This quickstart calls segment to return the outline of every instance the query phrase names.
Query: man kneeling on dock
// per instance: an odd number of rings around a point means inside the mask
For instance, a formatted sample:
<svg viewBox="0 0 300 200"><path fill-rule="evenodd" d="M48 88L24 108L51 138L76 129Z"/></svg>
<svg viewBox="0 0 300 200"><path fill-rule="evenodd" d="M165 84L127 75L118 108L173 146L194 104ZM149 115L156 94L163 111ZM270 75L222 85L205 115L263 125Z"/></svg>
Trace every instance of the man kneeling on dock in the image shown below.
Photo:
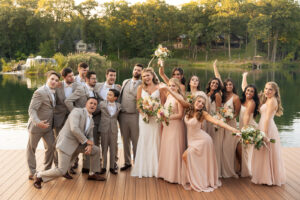
<svg viewBox="0 0 300 200"><path fill-rule="evenodd" d="M105 178L99 175L100 167L100 158L99 147L95 146L93 142L93 131L94 123L92 118L92 114L96 109L98 103L96 98L91 97L87 100L85 108L74 108L71 112L65 124L60 132L58 137L56 146L58 153L58 167L53 168L45 171L37 172L34 177L34 187L41 189L41 182L47 182L53 179L58 177L67 175L70 179L72 178L67 172L70 168L71 165L77 157L79 153L84 153L90 156L90 171L88 176L88 180L103 181L107 180Z"/></svg>

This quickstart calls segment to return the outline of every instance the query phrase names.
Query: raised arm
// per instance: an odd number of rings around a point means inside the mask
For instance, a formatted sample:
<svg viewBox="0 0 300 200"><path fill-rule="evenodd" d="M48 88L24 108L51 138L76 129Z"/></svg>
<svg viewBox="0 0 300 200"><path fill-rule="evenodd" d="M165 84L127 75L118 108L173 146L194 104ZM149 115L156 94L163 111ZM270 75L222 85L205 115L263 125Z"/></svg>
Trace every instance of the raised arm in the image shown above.
<svg viewBox="0 0 300 200"><path fill-rule="evenodd" d="M222 88L223 87L223 83L221 77L221 76L217 68L217 60L215 60L213 64L214 73L215 77L219 79L221 83Z"/></svg>
<svg viewBox="0 0 300 200"><path fill-rule="evenodd" d="M242 80L242 90L243 92L248 84L247 81L247 78L248 72L244 72L242 76L243 77Z"/></svg>
<svg viewBox="0 0 300 200"><path fill-rule="evenodd" d="M84 96L84 91L83 86L78 86L75 90L69 97L64 100L66 101L64 101L66 106L70 112L73 110L74 106L74 102L79 99L83 94Z"/></svg>
<svg viewBox="0 0 300 200"><path fill-rule="evenodd" d="M169 94L173 96L184 108L186 108L190 106L191 105L187 102L185 100L180 94L176 93L171 90L165 85L161 85L160 88L161 90L165 90L165 91L169 92Z"/></svg>
<svg viewBox="0 0 300 200"><path fill-rule="evenodd" d="M220 120L214 118L206 112L204 110L203 113L204 119L214 124L230 131L234 133L238 133L241 132L237 129L232 127Z"/></svg>
<svg viewBox="0 0 300 200"><path fill-rule="evenodd" d="M251 116L254 112L255 107L255 103L252 99L252 101L250 101L246 107L246 109L244 113L243 120L243 126L247 126L249 124L251 117ZM241 126L240 128L242 128Z"/></svg>
<svg viewBox="0 0 300 200"><path fill-rule="evenodd" d="M158 63L159 66L160 64L159 70L159 74L160 76L167 85L169 83L169 79L166 75L164 71L164 61L163 60L159 60Z"/></svg>

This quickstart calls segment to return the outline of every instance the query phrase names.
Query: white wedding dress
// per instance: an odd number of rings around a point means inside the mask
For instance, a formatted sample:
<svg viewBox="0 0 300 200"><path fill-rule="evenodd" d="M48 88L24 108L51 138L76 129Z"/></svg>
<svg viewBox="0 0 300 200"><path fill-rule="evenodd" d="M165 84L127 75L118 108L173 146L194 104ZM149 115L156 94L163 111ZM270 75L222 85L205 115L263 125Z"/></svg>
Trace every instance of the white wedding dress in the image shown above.
<svg viewBox="0 0 300 200"><path fill-rule="evenodd" d="M149 117L149 123L144 122L142 117L143 116L139 115L139 136L134 166L131 173L131 176L136 176L140 178L143 177L157 177L158 171L158 161L160 141L160 134L161 124L155 121L154 117ZM158 98L160 101L160 93L157 88L150 96L153 98ZM141 97L144 98L150 95L142 89Z"/></svg>

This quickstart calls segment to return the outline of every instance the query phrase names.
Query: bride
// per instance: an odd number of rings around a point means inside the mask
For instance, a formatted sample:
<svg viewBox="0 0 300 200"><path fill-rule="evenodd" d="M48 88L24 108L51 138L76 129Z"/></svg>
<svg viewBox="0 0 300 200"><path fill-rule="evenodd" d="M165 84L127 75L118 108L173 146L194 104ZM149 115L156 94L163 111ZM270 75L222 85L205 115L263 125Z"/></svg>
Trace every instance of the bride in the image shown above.
<svg viewBox="0 0 300 200"><path fill-rule="evenodd" d="M160 136L161 124L156 122L154 118L152 117L149 118L149 123L143 122L143 113L140 112L139 117L139 137L137 147L135 162L133 169L130 176L136 176L140 178L143 177L153 177L153 176L157 177L158 169L158 160L160 140ZM159 99L160 103L164 104L165 99L164 95L160 93L159 84L157 77L154 72L153 68L145 68L142 72L142 84L138 87L137 94L137 100L144 98L148 96Z"/></svg>

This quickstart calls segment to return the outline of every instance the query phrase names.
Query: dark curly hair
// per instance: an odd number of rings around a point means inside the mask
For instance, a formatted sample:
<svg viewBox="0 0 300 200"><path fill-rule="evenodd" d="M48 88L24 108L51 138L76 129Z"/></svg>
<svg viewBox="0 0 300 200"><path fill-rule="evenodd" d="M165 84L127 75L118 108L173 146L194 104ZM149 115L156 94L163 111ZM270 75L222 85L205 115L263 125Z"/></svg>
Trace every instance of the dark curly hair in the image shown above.
<svg viewBox="0 0 300 200"><path fill-rule="evenodd" d="M233 85L233 91L231 91L235 94L237 94L235 85L232 79L230 78L226 79L223 83L222 94L222 103L225 103L226 101L227 96L226 87L229 82L231 82Z"/></svg>
<svg viewBox="0 0 300 200"><path fill-rule="evenodd" d="M179 67L175 67L174 69L173 67L172 74L172 78L174 74L177 70L182 76L184 73L183 69ZM186 81L184 77L184 75L181 80L180 79L181 84L185 85Z"/></svg>
<svg viewBox="0 0 300 200"><path fill-rule="evenodd" d="M253 114L254 119L258 113L258 109L260 101L259 100L258 93L255 85L250 84L248 85L247 85L242 94L242 96L240 100L241 100L241 104L245 103L246 99L246 95L245 94L247 89L249 88L253 88L254 90L254 94L253 99L255 103L254 116Z"/></svg>
<svg viewBox="0 0 300 200"><path fill-rule="evenodd" d="M192 75L189 79L187 83L187 92L191 92L191 89L190 84L191 80L193 77L197 77L199 82L198 87L197 85L197 90L200 91L201 90L200 87L200 81L198 76L196 75Z"/></svg>
<svg viewBox="0 0 300 200"><path fill-rule="evenodd" d="M208 83L206 89L206 93L207 95L210 91L210 85L212 81L217 80L218 82L218 87L213 93L210 97L211 99L211 103L215 101L215 97L216 93L221 92L222 90L221 81L217 78L215 77L211 79Z"/></svg>
<svg viewBox="0 0 300 200"><path fill-rule="evenodd" d="M199 122L203 117L203 111L206 111L205 103L204 106L201 110L196 110L194 107L194 105L197 99L200 98L204 99L206 103L206 98L200 95L199 95L195 97L189 107L186 111L186 115L188 119L193 118L194 114L194 113L198 113L196 114L196 118Z"/></svg>

